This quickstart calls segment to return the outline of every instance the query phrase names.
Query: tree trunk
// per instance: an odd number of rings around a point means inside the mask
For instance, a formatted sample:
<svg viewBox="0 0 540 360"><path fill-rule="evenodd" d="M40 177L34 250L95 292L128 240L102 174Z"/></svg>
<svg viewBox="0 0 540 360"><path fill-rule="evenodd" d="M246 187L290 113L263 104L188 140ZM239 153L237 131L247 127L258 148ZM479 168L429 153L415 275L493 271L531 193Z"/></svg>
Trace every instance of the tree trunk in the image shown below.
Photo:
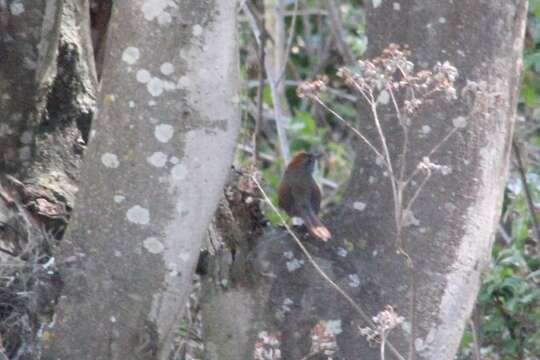
<svg viewBox="0 0 540 360"><path fill-rule="evenodd" d="M1 281L0 285L2 301L8 304L0 316L0 330L3 346L11 359L38 359L40 354L39 342L34 338L44 323L51 320L52 306L58 294L58 283L53 264L49 258L54 238L61 238L73 206L78 186L79 170L91 123L96 108L95 101L97 84L90 38L87 1L57 1L31 0L25 1L0 2L0 112L2 116L0 120L0 247L4 250L0 259Z"/></svg>
<svg viewBox="0 0 540 360"><path fill-rule="evenodd" d="M498 0L475 2L369 2L368 13L369 57L376 56L391 43L409 47L417 70L430 69L438 62L448 61L460 70L456 86L459 100L448 104L441 96L426 106L408 127L410 135L405 174L411 174L424 157L429 155L431 161L446 166L443 174L434 174L420 193L408 216L408 222L402 232L403 248L411 258L410 265L398 251L393 201L388 172L367 146L359 144L348 190L341 206L329 219L323 220L331 229L334 238L327 245L305 237L304 243L324 272L352 297L368 316L364 317L316 271L288 234L281 230L270 231L256 239L224 232L230 243L247 243L236 248L233 256L221 256L213 262L203 293L203 317L208 327L221 330L204 334L208 359L251 359L256 349L279 349L283 359L300 359L316 350L309 336L322 324L337 343L336 359L380 359L380 345L375 340L370 347L358 329L374 326L367 320L391 304L404 319L402 325L390 333L385 358L415 358L445 360L452 359L458 347L464 326L477 296L481 272L489 257L493 235L499 217L503 190L506 178L521 66L521 54L527 5L525 0L508 1ZM401 169L403 134L389 103L379 105L382 125L394 169ZM379 149L382 145L367 109L358 126ZM424 178L416 176L403 197L411 200ZM232 223L242 222L241 211ZM222 333L247 335L224 337ZM452 132L447 142L442 140Z"/></svg>
<svg viewBox="0 0 540 360"><path fill-rule="evenodd" d="M235 2L191 1L154 3L138 0L116 2L109 27L109 36L103 68L98 117L91 133L92 140L85 156L81 187L72 221L56 256L64 286L54 321L44 332L44 359L167 359L191 285L191 276L206 229L218 201L232 156L240 121L236 103L238 86Z"/></svg>

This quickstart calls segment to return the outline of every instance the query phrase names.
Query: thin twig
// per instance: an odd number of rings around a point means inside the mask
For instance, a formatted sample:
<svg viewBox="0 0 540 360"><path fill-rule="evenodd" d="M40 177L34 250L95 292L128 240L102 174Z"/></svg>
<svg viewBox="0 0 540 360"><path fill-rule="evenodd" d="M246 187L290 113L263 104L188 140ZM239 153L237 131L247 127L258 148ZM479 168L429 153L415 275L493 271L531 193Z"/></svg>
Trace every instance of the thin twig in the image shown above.
<svg viewBox="0 0 540 360"><path fill-rule="evenodd" d="M504 227L501 223L499 223L497 228L500 236L502 237L505 242L506 245L508 245L512 242L512 238L508 233Z"/></svg>
<svg viewBox="0 0 540 360"><path fill-rule="evenodd" d="M385 356L386 338L386 333L384 329L383 330L381 333L381 337L380 354L381 360L385 360Z"/></svg>
<svg viewBox="0 0 540 360"><path fill-rule="evenodd" d="M262 123L263 119L263 93L265 78L265 57L266 53L265 49L267 36L266 30L259 33L260 39L258 42L259 46L259 77L257 93L257 116L255 119L255 127L252 136L252 145L253 149L252 158L252 164L254 170L256 168L257 158L258 156L257 141L260 131L260 127ZM261 19L261 28L264 29L265 27L265 20L264 15ZM264 1L261 6L263 7L262 13L264 14Z"/></svg>
<svg viewBox="0 0 540 360"><path fill-rule="evenodd" d="M469 319L469 326L470 326L473 339L473 350L475 358L475 360L481 360L480 347L478 335L476 325L472 319Z"/></svg>
<svg viewBox="0 0 540 360"><path fill-rule="evenodd" d="M454 127L437 145L433 147L426 157L429 158L437 151L438 151L441 146L448 141L448 139L459 129L456 127ZM407 186L418 173L421 169L417 167L405 181L404 180L403 188L406 188Z"/></svg>
<svg viewBox="0 0 540 360"><path fill-rule="evenodd" d="M422 181L415 191L413 195L406 205L404 213L404 217L408 215L410 211L412 206L417 199L421 192L421 191L432 175L431 171L429 171L426 175L426 176Z"/></svg>
<svg viewBox="0 0 540 360"><path fill-rule="evenodd" d="M363 320L371 327L375 328L375 325L372 320L360 306L336 283L323 271L303 244L285 220L278 209L273 204L255 175L251 175L251 178L263 196L264 200L270 207L274 213L278 215L281 223L292 237L296 243L300 248L306 257L322 278L326 280L358 313ZM400 360L405 360L403 356L399 352L390 342L387 342L390 349L395 356Z"/></svg>
<svg viewBox="0 0 540 360"><path fill-rule="evenodd" d="M285 56L282 66L278 74L279 75L276 81L276 85L280 86L279 85L282 80L284 76L286 71L286 67L289 61L290 52L292 47L293 37L294 39L297 18L297 14L299 5L299 0L295 0L292 19L291 21L291 25L288 38L285 52L284 56ZM284 12L280 15L284 16Z"/></svg>
<svg viewBox="0 0 540 360"><path fill-rule="evenodd" d="M349 101L354 102L358 101L358 97L348 94L347 92L330 87L327 87L326 90L329 93L335 96ZM298 80L284 80L284 86L296 87L295 88L304 83L304 81ZM251 89L257 87L258 87L259 81L257 80L252 80L246 82L247 87ZM267 81L264 82L267 83Z"/></svg>
<svg viewBox="0 0 540 360"><path fill-rule="evenodd" d="M339 120L348 128L352 131L374 152L377 157L383 158L383 156L371 143L365 136L342 117L336 112L329 107L317 96L313 96L313 99L325 109L333 115Z"/></svg>
<svg viewBox="0 0 540 360"><path fill-rule="evenodd" d="M395 174L392 165L392 163L384 132L383 132L381 124L379 118L377 108L377 104L371 91L371 89L369 93L370 97L370 102L373 119L383 147L385 161L386 161L390 177L394 202L394 210L396 227L399 227L399 218L400 210L398 192Z"/></svg>
<svg viewBox="0 0 540 360"><path fill-rule="evenodd" d="M268 56L265 56L265 60L264 64L273 102L274 115L280 147L281 153L285 162L288 163L290 159L290 154L289 145L285 130L284 118L281 105L281 100L278 94L276 83L274 79L273 72L271 68L270 63L268 60ZM251 29L257 42L258 42L261 47L260 38L261 31L266 31L260 27L254 14L250 8L244 4L243 9L244 12L248 18Z"/></svg>
<svg viewBox="0 0 540 360"><path fill-rule="evenodd" d="M335 0L327 0L328 6L328 10L332 32L336 41L337 46L339 51L344 58L347 64L351 64L355 62L355 58L350 48L345 40L345 36L342 22L338 7Z"/></svg>
<svg viewBox="0 0 540 360"><path fill-rule="evenodd" d="M539 243L540 239L540 231L538 222L536 216L535 208L526 175L526 170L522 159L521 152L517 143L515 139L513 139L512 144L513 150L518 166L518 170L522 184L522 186L525 192L528 209L532 220L534 237L536 242Z"/></svg>

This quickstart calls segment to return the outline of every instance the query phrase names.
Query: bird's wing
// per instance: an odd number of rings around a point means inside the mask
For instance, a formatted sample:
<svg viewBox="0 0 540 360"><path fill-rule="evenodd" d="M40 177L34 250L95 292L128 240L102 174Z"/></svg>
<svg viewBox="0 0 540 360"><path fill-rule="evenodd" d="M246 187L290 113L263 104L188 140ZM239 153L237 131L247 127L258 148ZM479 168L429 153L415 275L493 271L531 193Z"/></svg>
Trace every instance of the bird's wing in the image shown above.
<svg viewBox="0 0 540 360"><path fill-rule="evenodd" d="M311 186L311 205L313 210L316 214L319 213L320 209L321 201L321 192L318 186L314 180L312 180L313 182L313 186Z"/></svg>
<svg viewBox="0 0 540 360"><path fill-rule="evenodd" d="M294 216L292 215L293 209L293 200L290 186L285 185L283 182L279 185L278 190L278 204L281 208L285 210L289 216Z"/></svg>

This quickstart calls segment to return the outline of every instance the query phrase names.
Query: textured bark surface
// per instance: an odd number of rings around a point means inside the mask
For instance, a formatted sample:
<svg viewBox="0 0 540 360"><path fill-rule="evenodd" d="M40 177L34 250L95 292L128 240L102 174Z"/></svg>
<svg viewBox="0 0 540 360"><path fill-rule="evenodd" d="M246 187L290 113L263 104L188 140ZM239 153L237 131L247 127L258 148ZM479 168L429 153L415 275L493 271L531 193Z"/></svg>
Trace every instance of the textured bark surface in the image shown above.
<svg viewBox="0 0 540 360"><path fill-rule="evenodd" d="M54 262L48 262L54 238L62 235L74 202L82 154L86 144L90 123L95 111L96 82L89 30L87 1L0 1L0 137L0 247L11 252L1 254L0 267L2 272L1 297L10 305L2 312L0 322L3 347L11 359L37 359L40 355L39 341L34 338L44 323L51 320L52 308L59 288L54 271Z"/></svg>
<svg viewBox="0 0 540 360"><path fill-rule="evenodd" d="M413 260L418 287L416 297L416 335L413 341L418 358L433 359L452 359L460 341L463 329L477 296L481 273L489 258L494 232L499 219L502 197L507 174L519 84L527 2L522 0L448 3L420 1L402 2L398 8L388 1L368 9L369 56L376 55L390 43L408 45L412 53L412 61L420 68L430 68L438 61L449 61L460 71L456 88L460 99L456 102L438 102L426 108L412 126L412 150L407 162L412 169L451 129L465 121L466 127L458 132L431 157L433 161L450 167L450 174L435 176L423 191L413 209L414 224L405 232L406 248ZM397 305L405 319L405 330L410 329L409 297L409 282L403 258L395 254L393 227L383 225L391 223L391 201L388 182L384 181L383 170L376 165L372 158L364 156L366 149L360 147L351 183L341 217L343 234L352 241L366 244L352 252L356 262L362 264L378 287L379 298L363 294L358 301L369 308L381 310L385 304ZM391 126L396 118L388 117L385 122L393 159L397 159L402 140L398 129ZM366 351L362 343L346 337L343 342L347 355ZM400 347L402 353L407 353L408 333L396 331L392 338ZM356 200L368 204L362 212L354 210L353 204ZM422 137L422 126L430 126L430 132ZM404 195L410 198L415 188Z"/></svg>
<svg viewBox="0 0 540 360"><path fill-rule="evenodd" d="M0 124L0 172L11 175L22 184L16 185L25 205L47 225L56 230L65 223L73 205L82 153L87 140L90 123L94 113L96 84L88 21L88 3L84 1L30 1L13 4L1 10L0 71L2 94L0 110L4 115Z"/></svg>
<svg viewBox="0 0 540 360"><path fill-rule="evenodd" d="M100 113L91 133L92 140L86 154L82 181L73 220L57 254L57 261L63 265L61 273L65 290L58 305L55 321L44 333L45 359L167 359L191 285L191 276L208 223L216 207L232 156L239 123L237 108L236 2L198 0L177 2L138 0L116 2L111 19L99 100Z"/></svg>
<svg viewBox="0 0 540 360"><path fill-rule="evenodd" d="M431 157L434 162L448 166L451 172L433 176L412 209L411 225L404 231L405 247L414 262L417 285L415 334L413 340L416 358L444 360L452 359L458 346L464 326L477 296L481 272L489 256L494 231L498 220L507 170L520 73L520 62L527 5L525 0L454 2L412 1L368 1L368 57L376 56L391 43L409 46L418 69L429 69L438 62L450 61L461 72L456 86L460 100L450 103L439 99L425 108L411 126L411 150L407 159L407 174L456 126L466 126L460 130ZM322 280L288 235L278 231L258 237L241 257L250 260L242 265L232 263L229 268L242 267L244 276L233 277L226 269L211 273L203 309L204 319L212 326L242 334L276 333L283 359L300 359L310 352L307 336L317 322L323 320L332 326L337 337L338 351L333 359L380 359L378 346L371 348L358 330L368 325L350 305ZM337 212L326 221L335 238L327 245L306 238L306 245L324 271L352 296L371 318L389 304L395 306L406 321L391 333L390 340L406 359L411 341L410 279L404 257L397 254L390 183L369 148L359 145L350 184L344 200ZM248 359L252 356L256 337L223 338L221 333L209 332L206 336L208 359ZM395 115L381 104L382 123L396 169L403 139ZM377 134L368 115L357 125L379 146ZM232 319L228 312L236 311L240 301L244 310ZM414 186L404 195L409 199L415 191ZM214 349L228 349L217 357ZM217 263L223 268L223 256ZM394 358L388 349L386 358Z"/></svg>

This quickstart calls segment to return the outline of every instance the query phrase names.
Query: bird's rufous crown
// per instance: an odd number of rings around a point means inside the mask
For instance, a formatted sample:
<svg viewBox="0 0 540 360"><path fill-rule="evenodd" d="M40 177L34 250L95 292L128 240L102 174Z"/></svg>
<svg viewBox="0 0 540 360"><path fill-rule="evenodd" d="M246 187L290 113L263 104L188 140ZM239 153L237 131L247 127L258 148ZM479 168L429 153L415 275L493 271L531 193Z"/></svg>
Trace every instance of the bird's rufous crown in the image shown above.
<svg viewBox="0 0 540 360"><path fill-rule="evenodd" d="M295 155L288 165L287 168L287 170L291 170L295 169L299 166L304 162L308 160L310 156L308 153L302 151L302 152L299 153Z"/></svg>

